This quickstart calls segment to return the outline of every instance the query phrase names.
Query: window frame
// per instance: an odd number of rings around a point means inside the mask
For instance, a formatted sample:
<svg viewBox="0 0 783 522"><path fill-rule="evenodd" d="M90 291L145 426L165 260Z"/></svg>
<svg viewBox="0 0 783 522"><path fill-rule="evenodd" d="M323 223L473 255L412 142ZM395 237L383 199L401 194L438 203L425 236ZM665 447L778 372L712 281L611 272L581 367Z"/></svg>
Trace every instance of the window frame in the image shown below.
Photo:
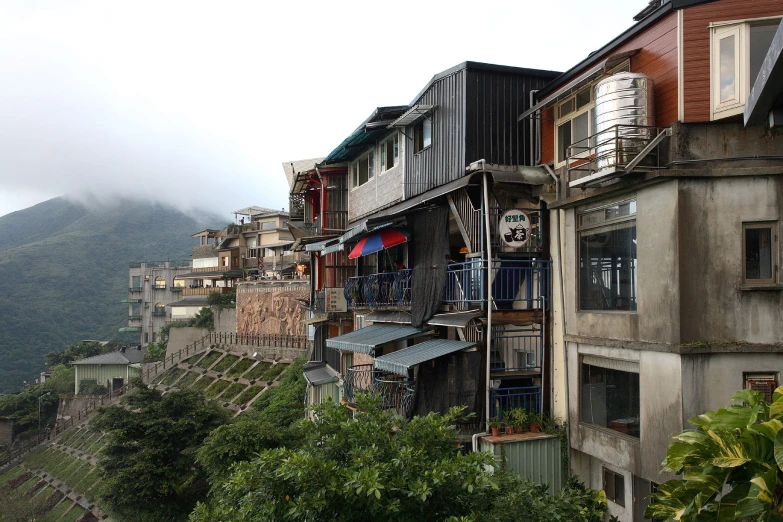
<svg viewBox="0 0 783 522"><path fill-rule="evenodd" d="M587 113L589 129L588 132L588 138L595 134L595 119L594 115L595 101L593 89L594 84L591 85L576 92L557 104L555 108L556 116L554 127L555 147L555 167L560 168L568 164L568 156L560 160L558 157L560 150L559 128L570 121L572 141L574 135L574 120L586 113ZM590 97L589 102L581 107L577 108L577 97L584 92L588 92ZM563 116L561 116L562 107L573 99L574 106L574 110ZM591 154L592 148L592 140L588 140L589 149L575 156L579 158L587 157ZM573 145L573 141L568 146Z"/></svg>
<svg viewBox="0 0 783 522"><path fill-rule="evenodd" d="M607 499L622 507L626 507L625 496L625 476L621 473L616 472L602 465L602 485ZM619 478L621 495L618 497L617 492L618 480ZM611 488L609 488L609 482L611 482Z"/></svg>
<svg viewBox="0 0 783 522"><path fill-rule="evenodd" d="M772 285L776 284L778 279L779 247L779 228L778 221L773 220L767 221L742 221L741 250L742 276L742 283L746 286L759 286ZM747 256L746 247L747 243L746 234L747 230L766 229L771 229L771 250L770 254L771 258L772 270L771 278L761 279L749 279L747 276Z"/></svg>
<svg viewBox="0 0 783 522"><path fill-rule="evenodd" d="M430 148L434 142L433 127L433 119L431 115L422 118L413 125L413 144L414 154L418 154ZM428 126L429 128L429 142L425 140L425 134L424 129ZM429 123L429 126L424 124Z"/></svg>
<svg viewBox="0 0 783 522"><path fill-rule="evenodd" d="M641 442L642 434L642 425L641 408L642 404L641 391L641 369L637 361L599 356L593 356L589 354L580 354L579 361L578 378L579 379L577 423L580 425L588 427L619 437L637 444ZM590 366L594 368L637 375L637 393L639 402L638 406L639 410L639 436L598 424L583 419L584 388L585 366ZM614 366L619 366L626 366L625 370Z"/></svg>
<svg viewBox="0 0 783 522"><path fill-rule="evenodd" d="M394 134L381 141L379 145L379 154L380 160L379 175L382 175L389 170L399 165L400 154L399 153L399 133L395 132ZM391 166L387 165L388 147L392 146L392 157L393 161Z"/></svg>
<svg viewBox="0 0 783 522"><path fill-rule="evenodd" d="M751 28L755 26L779 23L783 18L778 16L751 19L714 22L709 25L710 35L710 116L712 121L736 115L742 114L752 87L750 74L751 36ZM720 102L720 40L730 36L735 36L734 58L736 99Z"/></svg>
<svg viewBox="0 0 783 522"><path fill-rule="evenodd" d="M374 147L367 151L352 162L350 168L351 190L353 190L367 184L374 179L375 173L375 152ZM368 171L367 180L362 183L359 183L359 164L366 160L368 164Z"/></svg>
<svg viewBox="0 0 783 522"><path fill-rule="evenodd" d="M636 305L636 310L590 309L582 308L581 289L581 276L582 244L581 240L583 232L590 232L602 228L627 222L633 221L636 227L637 213L637 198L635 194L633 196L577 211L575 214L576 244L576 271L577 275L576 300L576 308L577 312L597 313L611 313L634 314L638 313L639 292L638 279L638 251L637 254L637 282L635 285L636 293L635 297ZM599 222L590 223L584 225L580 224L580 218L585 215L622 205L627 203L629 204L633 203L633 212L627 215L606 219ZM637 249L638 247L638 234L637 236Z"/></svg>

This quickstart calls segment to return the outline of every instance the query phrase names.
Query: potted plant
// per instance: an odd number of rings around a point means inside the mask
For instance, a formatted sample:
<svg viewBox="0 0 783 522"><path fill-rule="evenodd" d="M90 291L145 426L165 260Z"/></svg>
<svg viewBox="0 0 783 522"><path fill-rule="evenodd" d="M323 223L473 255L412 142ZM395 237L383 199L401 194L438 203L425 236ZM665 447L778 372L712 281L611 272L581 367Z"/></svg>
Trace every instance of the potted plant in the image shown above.
<svg viewBox="0 0 783 522"><path fill-rule="evenodd" d="M541 415L536 413L530 413L528 416L528 420L530 424L530 431L534 433L539 433L541 426Z"/></svg>
<svg viewBox="0 0 783 522"><path fill-rule="evenodd" d="M514 433L514 428L510 422L511 421L507 421L505 424L505 435L513 435Z"/></svg>
<svg viewBox="0 0 783 522"><path fill-rule="evenodd" d="M500 434L500 427L501 423L499 419L490 419L488 423L488 425L490 429L493 436L499 436Z"/></svg>
<svg viewBox="0 0 783 522"><path fill-rule="evenodd" d="M509 417L512 427L513 425L515 433L522 433L528 418L526 411L522 408L513 408L509 413Z"/></svg>

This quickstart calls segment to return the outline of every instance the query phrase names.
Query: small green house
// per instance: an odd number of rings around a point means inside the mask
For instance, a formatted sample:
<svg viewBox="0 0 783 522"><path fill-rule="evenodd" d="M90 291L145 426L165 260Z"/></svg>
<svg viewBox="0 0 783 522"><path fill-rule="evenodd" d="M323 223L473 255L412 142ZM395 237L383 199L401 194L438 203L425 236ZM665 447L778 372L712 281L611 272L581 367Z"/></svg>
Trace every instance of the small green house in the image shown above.
<svg viewBox="0 0 783 522"><path fill-rule="evenodd" d="M72 364L75 370L75 394L79 395L87 381L114 390L119 389L132 378L140 376L142 364L146 349L139 347L124 347L117 351L99 355L75 361Z"/></svg>

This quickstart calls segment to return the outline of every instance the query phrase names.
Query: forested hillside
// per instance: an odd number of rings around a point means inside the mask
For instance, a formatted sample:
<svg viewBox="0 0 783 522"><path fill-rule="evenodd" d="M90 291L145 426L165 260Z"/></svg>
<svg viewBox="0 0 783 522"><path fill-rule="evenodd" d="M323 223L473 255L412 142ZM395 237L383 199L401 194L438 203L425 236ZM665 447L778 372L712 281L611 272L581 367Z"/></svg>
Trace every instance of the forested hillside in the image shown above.
<svg viewBox="0 0 783 522"><path fill-rule="evenodd" d="M210 215L199 221L170 207L128 200L103 201L100 205L91 206L56 198L26 209L0 217L0 393L17 391L24 380L31 381L44 369L44 354L83 339L123 340L117 329L127 324L128 307L119 303L128 296L128 263L132 261L189 259L192 242L191 234L207 226L217 226L225 220Z"/></svg>

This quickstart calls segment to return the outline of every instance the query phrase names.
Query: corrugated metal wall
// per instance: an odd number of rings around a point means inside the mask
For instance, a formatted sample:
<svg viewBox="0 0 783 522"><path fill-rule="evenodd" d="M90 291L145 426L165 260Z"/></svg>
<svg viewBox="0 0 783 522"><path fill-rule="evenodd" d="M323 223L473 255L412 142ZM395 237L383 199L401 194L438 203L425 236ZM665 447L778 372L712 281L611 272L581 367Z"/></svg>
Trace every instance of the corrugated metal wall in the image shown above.
<svg viewBox="0 0 783 522"><path fill-rule="evenodd" d="M409 198L462 177L465 173L464 150L464 130L465 114L464 109L466 69L463 69L436 81L429 88L415 103L438 106L432 113L432 146L418 153L414 153L412 126L407 128L405 146L406 167L405 180L405 197Z"/></svg>
<svg viewBox="0 0 783 522"><path fill-rule="evenodd" d="M530 141L528 120L519 123L516 118L529 107L529 91L542 88L552 79L537 76L509 74L495 71L468 69L466 88L465 165L484 158L489 164L510 165L530 165Z"/></svg>
<svg viewBox="0 0 783 522"><path fill-rule="evenodd" d="M76 371L75 379L79 382L86 380L95 380L97 384L105 386L107 381L111 381L114 378L120 378L124 379L126 384L129 379L140 375L140 369L124 365L75 365Z"/></svg>
<svg viewBox="0 0 783 522"><path fill-rule="evenodd" d="M563 487L564 481L562 468L561 443L559 438L554 436L533 438L494 444L481 439L480 446L481 451L492 453L500 466L502 455L502 445L505 449L506 468L514 471L524 478L540 484L549 484L549 493L555 493Z"/></svg>

